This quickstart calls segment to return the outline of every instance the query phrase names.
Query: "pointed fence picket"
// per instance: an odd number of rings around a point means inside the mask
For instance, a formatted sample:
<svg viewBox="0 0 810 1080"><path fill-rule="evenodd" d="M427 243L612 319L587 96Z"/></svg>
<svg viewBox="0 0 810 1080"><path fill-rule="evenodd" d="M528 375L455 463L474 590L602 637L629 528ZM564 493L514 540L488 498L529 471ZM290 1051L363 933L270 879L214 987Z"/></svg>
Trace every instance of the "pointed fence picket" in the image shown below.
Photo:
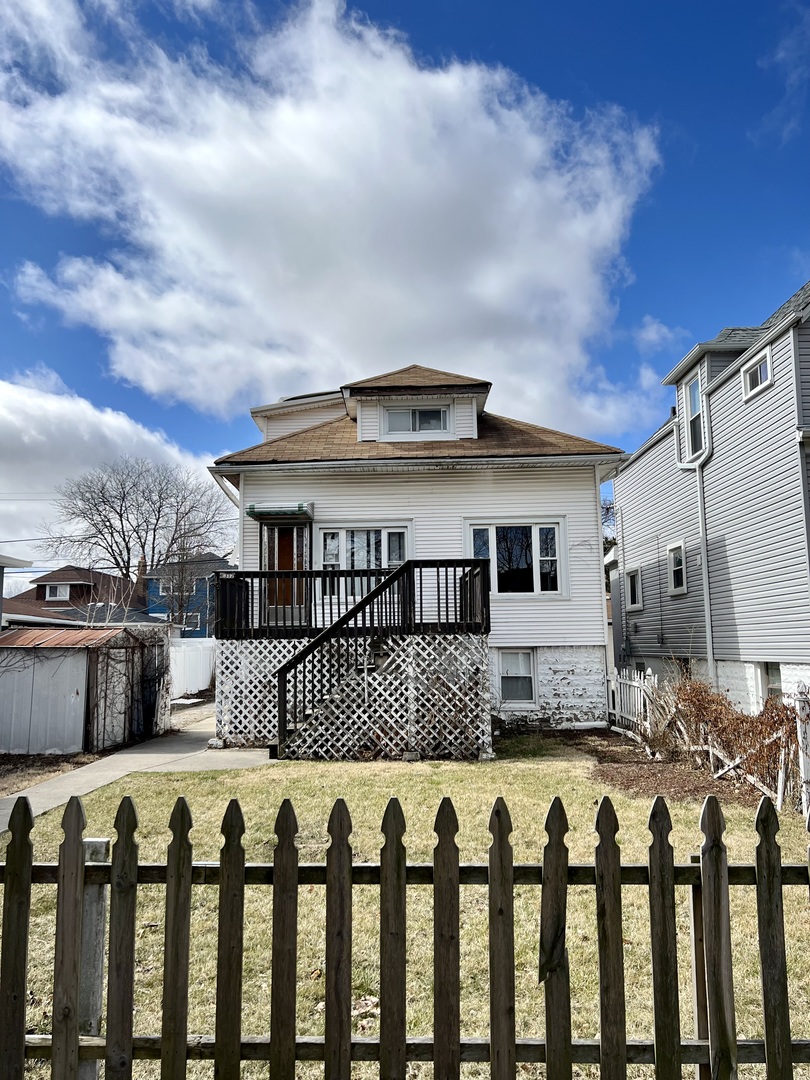
<svg viewBox="0 0 810 1080"><path fill-rule="evenodd" d="M460 865L457 815L450 799L442 799L434 825L437 840L432 864L408 864L403 840L407 824L396 799L385 810L380 864L354 864L350 840L352 824L346 803L338 799L329 820L326 864L299 865L295 839L299 826L291 803L285 799L276 818L273 864L245 864L243 813L234 799L222 821L223 843L217 863L193 863L191 815L183 798L174 805L166 864L139 864L135 807L127 797L119 806L111 863L85 865L83 851L84 811L77 798L65 809L58 865L33 863L30 835L33 821L27 800L18 800L10 820L10 839L0 873L4 894L0 980L0 1077L22 1080L27 1059L50 1059L53 1078L75 1078L80 1061L105 1061L107 1077L128 1080L138 1059L160 1059L163 1079L181 1080L191 1059L213 1061L216 1080L237 1080L243 1060L266 1061L277 1080L294 1080L297 1061L322 1061L327 1080L349 1079L354 1061L378 1061L381 1080L404 1080L409 1062L432 1062L436 1080L458 1080L465 1062L487 1062L495 1080L514 1080L521 1063L545 1063L548 1080L571 1080L574 1065L599 1065L603 1078L625 1080L629 1065L654 1064L656 1080L682 1080L684 1065L721 1080L734 1080L740 1064L766 1064L766 1080L792 1080L794 1063L810 1064L810 1041L791 1036L783 905L783 888L809 885L808 864L783 865L777 838L778 818L770 799L763 799L756 818L756 863L729 867L724 839L725 821L715 798L706 799L700 824L705 839L697 863L675 864L669 810L659 796L648 819L651 838L647 865L622 865L618 818L609 799L602 799L596 817L597 844L593 864L570 865L565 840L569 825L561 799L554 799L544 823L548 838L542 863L514 864L509 810L503 798L495 801L489 824L492 839L487 865ZM566 903L570 885L594 889L599 966L600 1038L572 1040ZM158 1035L133 1031L137 889L142 884L166 886L162 1032ZM470 1039L462 1034L460 973L461 887L488 886L490 1037ZM755 885L766 1033L764 1039L738 1039L735 1026L730 890ZM296 1003L299 889L326 889L326 1037L297 1034ZM380 1037L358 1037L352 1033L352 899L355 888L377 888L380 912ZM24 1024L32 884L57 886L53 1025L51 1035L28 1035ZM219 903L215 1032L188 1035L190 919L194 889L218 887ZM622 894L626 887L648 890L654 1039L627 1039ZM108 987L105 1036L82 1036L78 1024L83 906L86 884L102 897L110 884ZM432 1038L408 1036L406 1007L408 934L407 889L413 885L433 887L434 1028ZM545 1038L516 1038L515 886L539 886L539 978L545 989ZM241 1028L246 886L267 888L267 918L271 909L269 1036L243 1036ZM692 890L692 959L697 1038L685 1039L681 1032L675 898L676 885Z"/></svg>

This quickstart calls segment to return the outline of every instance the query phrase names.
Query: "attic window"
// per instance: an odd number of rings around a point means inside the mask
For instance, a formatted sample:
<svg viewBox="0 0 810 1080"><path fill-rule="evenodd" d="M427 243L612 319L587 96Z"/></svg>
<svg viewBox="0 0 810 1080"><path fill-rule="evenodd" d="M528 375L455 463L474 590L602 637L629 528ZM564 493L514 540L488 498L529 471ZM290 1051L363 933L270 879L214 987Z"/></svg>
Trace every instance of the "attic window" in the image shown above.
<svg viewBox="0 0 810 1080"><path fill-rule="evenodd" d="M69 597L70 584L50 584L46 586L46 600L67 600Z"/></svg>
<svg viewBox="0 0 810 1080"><path fill-rule="evenodd" d="M767 349L742 369L743 387L743 396L747 399L771 384L772 379L770 349Z"/></svg>
<svg viewBox="0 0 810 1080"><path fill-rule="evenodd" d="M439 432L448 432L448 410L445 406L433 408L392 408L386 409L386 430L388 434L402 434Z"/></svg>

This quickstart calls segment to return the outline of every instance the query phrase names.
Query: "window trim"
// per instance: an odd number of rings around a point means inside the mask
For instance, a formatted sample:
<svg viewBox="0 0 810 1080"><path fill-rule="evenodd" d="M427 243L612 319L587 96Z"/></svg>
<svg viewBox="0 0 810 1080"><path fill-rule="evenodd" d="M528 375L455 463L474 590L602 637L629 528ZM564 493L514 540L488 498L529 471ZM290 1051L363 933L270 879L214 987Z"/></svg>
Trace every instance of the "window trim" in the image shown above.
<svg viewBox="0 0 810 1080"><path fill-rule="evenodd" d="M70 593L70 583L48 583L46 586L46 601L61 600L65 600L69 599ZM55 590L54 595L50 595L50 590Z"/></svg>
<svg viewBox="0 0 810 1080"><path fill-rule="evenodd" d="M435 401L415 399L396 402L389 401L379 406L381 413L379 420L379 441L399 442L404 441L431 441L455 439L455 425L454 404L452 400L442 398ZM441 410L446 413L447 427L439 431L389 432L388 415L390 411L407 411L419 410L432 411Z"/></svg>
<svg viewBox="0 0 810 1080"><path fill-rule="evenodd" d="M165 597L172 596L174 591L171 579L165 578L159 578L159 597Z"/></svg>
<svg viewBox="0 0 810 1080"><path fill-rule="evenodd" d="M741 368L741 373L743 400L747 401L756 396L773 384L773 370L771 345L769 345ZM749 375L760 367L764 360L767 365L767 378L751 389L749 382Z"/></svg>
<svg viewBox="0 0 810 1080"><path fill-rule="evenodd" d="M678 596L687 594L688 590L687 567L686 550L685 541L680 540L667 545L667 579L668 595L673 596ZM674 583L674 569L672 557L672 553L678 550L681 550L682 560L683 585L677 588Z"/></svg>
<svg viewBox="0 0 810 1080"><path fill-rule="evenodd" d="M314 558L314 569L323 570L323 534L333 532L339 533L339 569L349 569L346 565L347 550L346 545L346 531L351 530L365 530L380 529L382 533L382 545L383 569L388 569L388 551L387 534L391 532L405 532L405 561L413 557L412 522L397 519L393 521L343 521L336 523L315 523L313 534Z"/></svg>
<svg viewBox="0 0 810 1080"><path fill-rule="evenodd" d="M474 557L473 540L473 529L490 529L490 595L503 600L522 602L540 599L544 601L551 601L570 598L569 587L567 551L567 522L564 516L541 519L501 515L485 519L468 517L464 519L465 534L464 543L466 557ZM499 592L497 585L497 569L493 563L495 549L494 529L499 526L530 526L533 531L533 580L534 588L532 592ZM537 528L552 528L556 529L558 589L554 591L540 591L538 541Z"/></svg>
<svg viewBox="0 0 810 1080"><path fill-rule="evenodd" d="M636 611L643 610L643 601L642 576L640 567L630 567L625 569L624 575L626 611ZM637 591L637 602L631 605L630 598L630 594L629 579L633 574L637 575L638 582Z"/></svg>
<svg viewBox="0 0 810 1080"><path fill-rule="evenodd" d="M497 697L501 705L508 710L533 710L537 703L537 686L535 652L534 648L508 647L498 648L497 673ZM503 671L503 656L508 653L524 654L529 656L530 675L532 688L532 697L528 699L520 699L504 698L502 689Z"/></svg>
<svg viewBox="0 0 810 1080"><path fill-rule="evenodd" d="M690 461L703 453L705 446L705 434L703 422L703 406L700 371L694 371L693 377L684 380L684 405L686 420L686 434L687 456ZM700 423L701 445L696 450L692 443L692 422L695 418L699 418ZM690 387L697 383L699 407L697 413L691 413L690 394Z"/></svg>
<svg viewBox="0 0 810 1080"><path fill-rule="evenodd" d="M183 630L198 631L201 627L201 616L199 612L187 612L184 616ZM196 620L196 625L189 625L189 620Z"/></svg>

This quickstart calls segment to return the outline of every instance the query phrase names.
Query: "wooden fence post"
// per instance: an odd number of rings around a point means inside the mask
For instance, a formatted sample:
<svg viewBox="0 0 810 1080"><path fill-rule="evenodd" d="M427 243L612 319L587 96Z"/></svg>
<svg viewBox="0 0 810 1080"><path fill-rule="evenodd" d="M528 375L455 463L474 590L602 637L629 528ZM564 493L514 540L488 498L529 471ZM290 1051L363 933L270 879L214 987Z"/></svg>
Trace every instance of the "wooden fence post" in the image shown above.
<svg viewBox="0 0 810 1080"><path fill-rule="evenodd" d="M622 922L620 850L616 841L619 825L611 800L606 795L600 802L594 826L599 838L595 853L596 900L600 995L600 1075L603 1080L626 1080L626 1014Z"/></svg>
<svg viewBox="0 0 810 1080"><path fill-rule="evenodd" d="M84 884L79 999L79 1035L100 1036L103 1002L104 968L104 954L107 907L109 887L101 884L92 885ZM110 858L110 840L103 838L88 838L83 841L85 866L91 863L106 863ZM80 1080L94 1080L99 1076L100 1061L80 1061L78 1073Z"/></svg>
<svg viewBox="0 0 810 1080"><path fill-rule="evenodd" d="M690 936L692 971L693 1012L696 1038L700 1040L708 1040L709 1034L706 989L706 969L705 965L702 890L701 883L690 886ZM711 1080L711 1070L709 1064L695 1065L695 1080ZM692 864L700 864L700 854L694 854L689 857Z"/></svg>
<svg viewBox="0 0 810 1080"><path fill-rule="evenodd" d="M438 840L434 854L434 1080L460 1080L460 1005L459 932L460 918L459 895L459 851L455 838L458 832L458 819L451 800L445 796L441 801L434 827Z"/></svg>
<svg viewBox="0 0 810 1080"><path fill-rule="evenodd" d="M489 827L493 840L489 850L489 952L490 996L490 1073L492 1080L514 1080L516 1072L515 1013L514 885L513 852L509 839L512 829L511 819L503 797L497 797L490 818Z"/></svg>
<svg viewBox="0 0 810 1080"><path fill-rule="evenodd" d="M700 826L705 838L701 851L701 878L703 893L704 952L706 963L706 981L711 1072L712 1080L737 1080L737 1045L734 1001L727 852L723 839L725 821L716 796L710 795L705 800Z"/></svg>
<svg viewBox="0 0 810 1080"><path fill-rule="evenodd" d="M770 798L764 797L760 803L756 818L756 829L760 838L756 850L757 910L765 1032L766 1068L767 1080L791 1080L793 1076L782 889L781 853L776 837L779 827L778 819Z"/></svg>
<svg viewBox="0 0 810 1080"><path fill-rule="evenodd" d="M296 1002L298 923L298 850L294 844L299 825L290 799L284 799L279 810L274 828L278 841L273 856L273 884L271 978L271 1028L270 1073L276 1080L294 1080L296 1043Z"/></svg>
<svg viewBox="0 0 810 1080"><path fill-rule="evenodd" d="M220 879L218 903L218 932L214 1080L239 1080L241 1069L241 1030L244 920L245 854L242 840L245 830L243 815L238 800L231 799L226 810L221 829L224 840L220 853Z"/></svg>
<svg viewBox="0 0 810 1080"><path fill-rule="evenodd" d="M392 797L383 816L382 829L385 840L381 852L380 886L380 1080L405 1080L407 1068L406 1061L406 852L403 842L405 820L398 800Z"/></svg>
<svg viewBox="0 0 810 1080"><path fill-rule="evenodd" d="M60 846L57 879L57 908L55 946L51 1069L53 1080L76 1080L78 1075L79 1019L79 978L82 932L84 877L84 855L82 836L86 820L81 800L74 795L69 801L63 815L62 824L64 839Z"/></svg>
<svg viewBox="0 0 810 1080"><path fill-rule="evenodd" d="M352 856L349 838L352 828L351 818L344 800L339 799L335 802L328 825L331 844L327 850L326 917L325 1080L350 1080L351 1067L352 949Z"/></svg>
<svg viewBox="0 0 810 1080"><path fill-rule="evenodd" d="M649 878L649 899L653 988L655 1049L655 1066L657 1080L681 1080L680 1024L674 877L674 854L669 838L672 827L670 814L663 798L659 795L653 803L649 820L649 827L652 837L648 858Z"/></svg>
<svg viewBox="0 0 810 1080"><path fill-rule="evenodd" d="M2 957L0 961L0 1011L3 1021L0 1025L0 1075L8 1080L23 1080L25 1064L26 1009L27 999L27 968L31 898L33 848L29 838L33 825L33 817L28 799L20 797L16 801L9 820L11 838L7 848L4 885L2 934Z"/></svg>
<svg viewBox="0 0 810 1080"><path fill-rule="evenodd" d="M568 850L564 840L570 826L560 797L555 795L548 812L544 828L549 838L544 850L541 902L539 978L545 985L546 1068L548 1080L572 1080L570 979L566 943L568 868Z"/></svg>
<svg viewBox="0 0 810 1080"><path fill-rule="evenodd" d="M172 839L168 848L165 911L163 1004L161 1051L161 1080L185 1080L187 1068L188 1001L191 896L192 874L192 846L188 836L193 823L186 800L180 796L176 802L170 820Z"/></svg>
<svg viewBox="0 0 810 1080"><path fill-rule="evenodd" d="M134 804L129 796L122 798L115 820L117 838L112 850L107 1016L106 1079L132 1080L132 1050L138 851L135 833L138 823Z"/></svg>

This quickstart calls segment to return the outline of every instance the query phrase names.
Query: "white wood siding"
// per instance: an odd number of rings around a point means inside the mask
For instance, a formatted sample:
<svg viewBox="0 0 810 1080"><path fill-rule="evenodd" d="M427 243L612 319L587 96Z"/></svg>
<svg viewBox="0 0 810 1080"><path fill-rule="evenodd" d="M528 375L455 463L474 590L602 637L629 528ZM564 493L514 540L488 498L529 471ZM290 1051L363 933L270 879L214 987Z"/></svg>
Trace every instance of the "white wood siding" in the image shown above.
<svg viewBox="0 0 810 1080"><path fill-rule="evenodd" d="M380 433L379 419L380 415L380 409L376 401L364 401L360 400L357 404L357 424L359 441L378 441Z"/></svg>
<svg viewBox="0 0 810 1080"><path fill-rule="evenodd" d="M605 645L604 591L601 536L594 469L585 467L464 472L439 469L435 472L353 476L317 475L314 471L294 478L245 474L243 504L258 503L314 502L315 513L314 529L332 524L370 526L408 522L414 548L407 555L417 558L463 557L469 550L468 522L564 520L565 552L569 585L569 596L492 596L492 646ZM258 568L258 523L248 519L243 522L243 549L239 567L248 570Z"/></svg>
<svg viewBox="0 0 810 1080"><path fill-rule="evenodd" d="M796 439L796 402L792 335L790 331L772 346L773 385L744 402L741 379L737 373L712 394L711 406L714 452L705 469L705 487L709 564L715 656L720 660L810 662L810 594L804 514L804 484Z"/></svg>
<svg viewBox="0 0 810 1080"><path fill-rule="evenodd" d="M797 328L798 345L798 373L800 392L800 414L802 426L810 427L810 326L804 325Z"/></svg>
<svg viewBox="0 0 810 1080"><path fill-rule="evenodd" d="M706 657L704 603L700 559L699 511L695 472L676 468L674 432L656 444L623 471L614 482L620 557L619 594L613 604L613 619L622 622L622 635L633 656ZM682 540L685 546L687 593L670 597L668 590L667 547ZM624 571L628 569L640 570L643 608L627 612Z"/></svg>
<svg viewBox="0 0 810 1080"><path fill-rule="evenodd" d="M454 400L454 412L455 434L459 439L476 437L475 399L470 397L461 397Z"/></svg>
<svg viewBox="0 0 810 1080"><path fill-rule="evenodd" d="M278 438L346 415L344 404L336 403L316 408L289 412L280 415L276 414L270 414L265 417L264 431L266 441Z"/></svg>

